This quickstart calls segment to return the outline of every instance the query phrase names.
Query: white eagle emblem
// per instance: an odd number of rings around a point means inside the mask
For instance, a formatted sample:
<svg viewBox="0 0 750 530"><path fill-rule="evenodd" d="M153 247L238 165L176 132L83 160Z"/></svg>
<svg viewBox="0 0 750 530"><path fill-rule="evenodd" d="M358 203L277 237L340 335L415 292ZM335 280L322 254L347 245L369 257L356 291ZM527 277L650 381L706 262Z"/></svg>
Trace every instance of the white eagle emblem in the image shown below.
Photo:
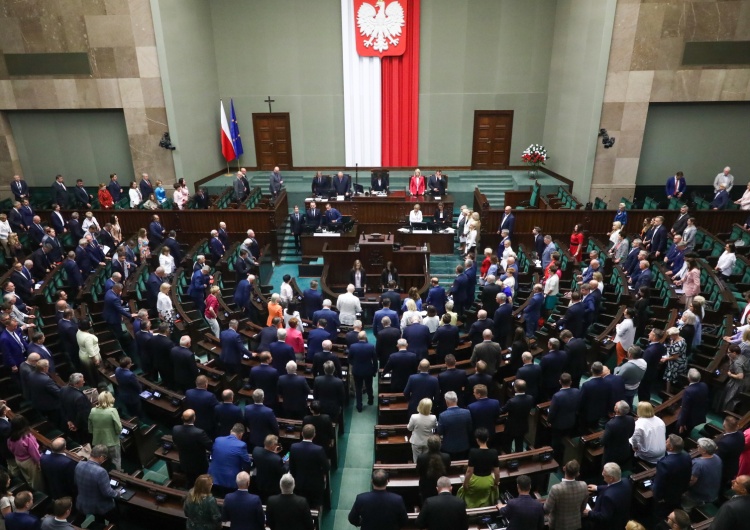
<svg viewBox="0 0 750 530"><path fill-rule="evenodd" d="M389 48L389 43L395 46L399 43L398 37L402 32L401 28L405 25L404 14L404 9L398 1L390 2L384 11L385 0L378 0L376 3L378 10L372 5L366 2L361 5L357 13L357 23L361 35L370 38L363 43L366 48L372 46L375 50L381 53Z"/></svg>

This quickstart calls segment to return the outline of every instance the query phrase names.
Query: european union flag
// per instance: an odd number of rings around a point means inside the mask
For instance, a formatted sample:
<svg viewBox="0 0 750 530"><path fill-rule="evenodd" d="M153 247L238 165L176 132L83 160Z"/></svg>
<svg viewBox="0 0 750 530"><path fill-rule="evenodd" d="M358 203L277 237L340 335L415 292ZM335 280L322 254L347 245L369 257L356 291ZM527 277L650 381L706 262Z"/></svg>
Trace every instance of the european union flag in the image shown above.
<svg viewBox="0 0 750 530"><path fill-rule="evenodd" d="M244 153L238 124L233 104L233 100L230 99L231 113L230 133L236 156L237 160Z"/></svg>

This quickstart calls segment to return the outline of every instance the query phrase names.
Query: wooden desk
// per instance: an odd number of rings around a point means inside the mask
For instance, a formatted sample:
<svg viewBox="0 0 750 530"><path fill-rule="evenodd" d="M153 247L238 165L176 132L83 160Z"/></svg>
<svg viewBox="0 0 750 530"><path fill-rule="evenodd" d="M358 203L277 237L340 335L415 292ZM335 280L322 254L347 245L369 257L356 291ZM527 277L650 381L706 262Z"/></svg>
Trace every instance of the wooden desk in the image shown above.
<svg viewBox="0 0 750 530"><path fill-rule="evenodd" d="M326 232L310 233L305 233L301 235L301 239L302 253L303 257L317 258L322 255L323 247L327 243L329 248L339 250L343 250L348 249L350 245L354 245L357 241L358 227L356 223L350 231L342 233L330 233Z"/></svg>

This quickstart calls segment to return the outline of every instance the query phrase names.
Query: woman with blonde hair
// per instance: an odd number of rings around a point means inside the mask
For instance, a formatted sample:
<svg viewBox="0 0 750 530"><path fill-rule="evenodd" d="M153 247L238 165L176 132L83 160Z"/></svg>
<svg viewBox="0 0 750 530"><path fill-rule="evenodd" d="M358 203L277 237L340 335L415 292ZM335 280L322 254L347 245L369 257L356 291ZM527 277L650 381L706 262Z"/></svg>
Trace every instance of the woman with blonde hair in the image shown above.
<svg viewBox="0 0 750 530"><path fill-rule="evenodd" d="M165 274L169 277L171 277L176 267L174 258L172 257L171 252L169 247L165 245L162 247L160 256L159 257L159 264L164 270Z"/></svg>
<svg viewBox="0 0 750 530"><path fill-rule="evenodd" d="M173 305L171 299L170 294L171 284L165 282L160 285L160 291L157 297L157 310L160 320L169 324L171 331L175 318L175 314Z"/></svg>
<svg viewBox="0 0 750 530"><path fill-rule="evenodd" d="M415 318L417 318L419 323L422 323L422 318L421 313L418 309L416 304L414 300L410 298L406 298L405 305L406 309L403 314L401 319L400 326L402 332L412 321Z"/></svg>
<svg viewBox="0 0 750 530"><path fill-rule="evenodd" d="M619 241L619 235L622 229L622 223L619 221L615 221L612 226L612 230L607 234L612 245L611 246L616 245Z"/></svg>
<svg viewBox="0 0 750 530"><path fill-rule="evenodd" d="M478 235L477 224L473 219L467 222L468 228L468 232L466 238L466 248L464 257L469 257L469 255L476 254L477 242Z"/></svg>
<svg viewBox="0 0 750 530"><path fill-rule="evenodd" d="M121 462L121 456L120 435L122 430L122 426L119 414L114 406L115 400L112 394L107 391L99 393L97 405L91 410L88 420L88 427L89 431L92 435L92 446L99 445L105 445L108 449L109 457L115 467L118 471L122 471Z"/></svg>
<svg viewBox="0 0 750 530"><path fill-rule="evenodd" d="M419 403L417 407L418 413L412 414L408 423L407 428L411 433L410 441L412 448L413 460L416 464L419 455L427 451L427 439L432 435L437 423L437 419L435 415L431 413L433 402L428 398L423 398Z"/></svg>
<svg viewBox="0 0 750 530"><path fill-rule="evenodd" d="M167 200L166 192L163 186L163 182L160 180L156 180L156 186L154 189L154 194L155 198L159 205L163 203Z"/></svg>
<svg viewBox="0 0 750 530"><path fill-rule="evenodd" d="M654 464L666 454L666 427L664 421L655 414L654 409L651 403L647 401L640 401L637 407L637 412L638 418L635 423L635 429L630 441L632 447L636 457L649 463Z"/></svg>
<svg viewBox="0 0 750 530"><path fill-rule="evenodd" d="M20 242L19 237L17 233L10 233L8 237L8 246L11 253L11 257L18 261L22 261L25 255L25 250L24 252L23 246Z"/></svg>
<svg viewBox="0 0 750 530"><path fill-rule="evenodd" d="M76 339L79 349L79 357L81 364L81 369L86 380L93 382L97 380L97 368L101 362L101 358L98 337L92 331L91 320L85 319L79 322L78 330L76 333Z"/></svg>
<svg viewBox="0 0 750 530"><path fill-rule="evenodd" d="M625 526L625 530L646 530L644 526L638 522L634 520L629 520Z"/></svg>
<svg viewBox="0 0 750 530"><path fill-rule="evenodd" d="M218 322L219 304L217 295L220 291L219 285L214 285L210 287L209 295L205 298L205 307L204 316L215 337L219 337L220 333L220 327Z"/></svg>
<svg viewBox="0 0 750 530"><path fill-rule="evenodd" d="M187 519L186 530L217 530L222 527L221 518L221 513L216 500L211 493L213 482L212 477L208 474L198 476L192 489L190 489L185 499L183 509Z"/></svg>
<svg viewBox="0 0 750 530"><path fill-rule="evenodd" d="M451 299L445 303L445 313L443 314L448 314L451 318L449 324L456 326L458 321L457 318L458 316L456 312L453 311L454 307L454 303ZM440 326L445 325L441 317Z"/></svg>
<svg viewBox="0 0 750 530"><path fill-rule="evenodd" d="M150 258L151 254L147 233L147 230L144 228L140 228L138 232L137 245L139 251L140 261L141 264Z"/></svg>

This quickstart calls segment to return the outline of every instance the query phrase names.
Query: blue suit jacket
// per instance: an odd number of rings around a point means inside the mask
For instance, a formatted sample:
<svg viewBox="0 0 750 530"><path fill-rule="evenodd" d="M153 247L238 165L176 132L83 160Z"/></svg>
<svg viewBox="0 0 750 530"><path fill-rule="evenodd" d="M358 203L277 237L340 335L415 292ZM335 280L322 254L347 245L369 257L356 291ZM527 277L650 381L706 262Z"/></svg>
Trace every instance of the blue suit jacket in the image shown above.
<svg viewBox="0 0 750 530"><path fill-rule="evenodd" d="M195 426L200 428L209 433L214 433L214 409L219 402L215 395L211 392L203 389L194 388L186 390L184 404L186 409L190 408L194 410L196 415Z"/></svg>
<svg viewBox="0 0 750 530"><path fill-rule="evenodd" d="M296 357L292 346L281 341L276 340L269 345L269 350L272 356L271 366L272 366L281 374L286 374L286 364L290 361L294 361Z"/></svg>
<svg viewBox="0 0 750 530"><path fill-rule="evenodd" d="M233 300L235 304L241 308L247 308L251 304L250 297L250 291L251 293L250 285L247 279L243 279L237 283L233 297Z"/></svg>
<svg viewBox="0 0 750 530"><path fill-rule="evenodd" d="M469 279L464 273L458 274L455 278L451 288L451 292L453 299L455 303L463 303L467 301L467 287L469 283Z"/></svg>
<svg viewBox="0 0 750 530"><path fill-rule="evenodd" d="M441 286L436 286L429 289L426 301L427 305L433 305L436 309L437 315L443 315L445 312L445 306L447 299L445 289Z"/></svg>
<svg viewBox="0 0 750 530"><path fill-rule="evenodd" d="M63 260L63 267L67 274L69 285L74 288L80 288L83 284L83 278L78 264L74 260L68 259Z"/></svg>
<svg viewBox="0 0 750 530"><path fill-rule="evenodd" d="M588 518L595 523L596 528L607 529L620 528L624 528L629 519L631 502L631 484L629 478L624 478L617 483L608 485L600 485L597 489L597 500L594 507L588 514Z"/></svg>
<svg viewBox="0 0 750 530"><path fill-rule="evenodd" d="M340 179L336 176L331 178L331 183L332 187L338 195L343 195L351 191L351 177L348 175L343 175L343 178ZM332 210L336 210L333 207Z"/></svg>
<svg viewBox="0 0 750 530"><path fill-rule="evenodd" d="M229 488L236 488L236 475L248 466L250 459L247 448L247 444L239 440L233 435L227 435L229 436L216 438L212 450L212 459L209 465L209 473L212 477L215 484Z"/></svg>
<svg viewBox="0 0 750 530"><path fill-rule="evenodd" d="M458 399L458 403L461 407L465 400L464 395L467 385L468 378L465 370L453 368L454 369L447 369L441 372L437 375L440 391L440 395L444 396L446 392L452 391L456 392Z"/></svg>
<svg viewBox="0 0 750 530"><path fill-rule="evenodd" d="M416 413L418 404L422 399L427 398L431 399L433 403L437 402L440 392L439 384L437 378L427 373L419 373L409 376L408 380L403 392L408 401L408 410L410 414Z"/></svg>
<svg viewBox="0 0 750 530"><path fill-rule="evenodd" d="M470 303L474 301L477 279L477 269L476 265L472 265L472 266L464 271L464 275L467 277L466 294L466 302Z"/></svg>
<svg viewBox="0 0 750 530"><path fill-rule="evenodd" d="M350 346L348 352L348 359L352 374L359 377L373 377L377 371L378 361L374 345L366 342L357 342Z"/></svg>
<svg viewBox="0 0 750 530"><path fill-rule="evenodd" d="M617 402L623 399L625 395L624 379L620 376L612 374L602 378L609 387L610 389L610 401L607 408L607 411L611 410Z"/></svg>
<svg viewBox="0 0 750 530"><path fill-rule="evenodd" d="M607 416L610 410L609 405L611 401L612 389L603 378L597 377L588 379L580 388L581 392L580 400L581 416L588 423L596 421Z"/></svg>
<svg viewBox="0 0 750 530"><path fill-rule="evenodd" d="M563 328L572 332L574 337L580 339L585 338L586 325L585 310L585 305L582 303L577 303L572 305L568 306L564 316L558 322ZM594 302L592 298L589 309L593 311L594 309L593 304Z"/></svg>
<svg viewBox="0 0 750 530"><path fill-rule="evenodd" d="M634 283L633 288L636 293L641 287L645 287L650 288L652 281L652 273L649 267L646 269L642 270L637 279Z"/></svg>
<svg viewBox="0 0 750 530"><path fill-rule="evenodd" d="M212 257L215 263L219 261L223 256L226 250L222 242L216 236L210 240L209 245L209 249Z"/></svg>
<svg viewBox="0 0 750 530"><path fill-rule="evenodd" d="M567 353L562 350L553 350L546 353L542 358L539 364L542 375L542 386L547 389L554 388L559 388L559 379L567 363Z"/></svg>
<svg viewBox="0 0 750 530"><path fill-rule="evenodd" d="M726 208L730 201L729 195L726 190L721 190L715 196L713 200L711 201L710 206L713 209L717 209L721 210Z"/></svg>
<svg viewBox="0 0 750 530"><path fill-rule="evenodd" d="M332 224L341 222L342 217L341 213L335 208L331 208L330 210L326 210L324 216L326 224Z"/></svg>
<svg viewBox="0 0 750 530"><path fill-rule="evenodd" d="M39 518L27 512L12 512L4 517L5 521L5 525L8 530L39 530L41 522Z"/></svg>
<svg viewBox="0 0 750 530"><path fill-rule="evenodd" d="M709 390L707 384L701 381L701 382L690 384L684 389L681 408L677 421L677 425L678 429L684 426L686 430L685 436L689 436L693 428L700 424L706 423L706 415L708 410L709 398Z"/></svg>
<svg viewBox="0 0 750 530"><path fill-rule="evenodd" d="M256 447L262 447L266 436L270 434L279 435L279 428L277 419L272 409L264 405L256 404L251 404L246 406L244 410L245 424L249 431L249 442Z"/></svg>
<svg viewBox="0 0 750 530"><path fill-rule="evenodd" d="M507 517L509 522L507 530L544 530L544 505L528 495L519 495L519 497L510 500L504 507L499 510L499 515Z"/></svg>
<svg viewBox="0 0 750 530"><path fill-rule="evenodd" d="M171 255L174 258L175 262L178 266L182 259L182 252L179 244L174 238L168 237L163 242L164 246L169 247Z"/></svg>
<svg viewBox="0 0 750 530"><path fill-rule="evenodd" d="M377 334L383 327L381 322L383 317L389 317L391 321L391 327L397 327L399 324L398 313L388 308L383 308L375 312L373 319L373 335L377 337Z"/></svg>
<svg viewBox="0 0 750 530"><path fill-rule="evenodd" d="M279 375L278 371L270 365L261 364L250 369L249 383L252 388L259 388L264 390L264 404L268 406L272 406L276 404L277 400L277 387Z"/></svg>
<svg viewBox="0 0 750 530"><path fill-rule="evenodd" d="M265 516L261 500L257 495L251 494L246 490L233 492L225 496L222 511L222 521L230 521L230 525L233 530L265 530Z"/></svg>
<svg viewBox="0 0 750 530"><path fill-rule="evenodd" d="M312 362L315 353L322 351L322 345L323 341L331 339L332 335L326 329L320 328L313 328L308 334L306 362Z"/></svg>
<svg viewBox="0 0 750 530"><path fill-rule="evenodd" d="M361 530L396 530L407 525L408 517L403 498L397 494L382 490L375 490L357 495L348 517L350 524L361 527Z"/></svg>
<svg viewBox="0 0 750 530"><path fill-rule="evenodd" d="M137 378L136 374L129 370L117 367L115 371L115 377L118 384L117 393L117 397L127 404L135 404L139 402L140 398L139 394L142 390L141 385Z"/></svg>
<svg viewBox="0 0 750 530"><path fill-rule="evenodd" d="M552 398L548 418L550 423L553 428L561 430L571 429L576 426L577 414L581 398L581 390L574 388L560 389Z"/></svg>
<svg viewBox="0 0 750 530"><path fill-rule="evenodd" d="M688 452L682 452L674 454L668 453L657 462L656 469L656 474L653 480L652 490L654 500L659 501L663 500L671 504L675 504L680 502L682 494L688 489L690 480L692 473L692 460Z"/></svg>
<svg viewBox="0 0 750 530"><path fill-rule="evenodd" d="M622 268L626 275L631 275L634 271L638 264L638 256L640 249L636 247L631 249L625 259L622 263Z"/></svg>
<svg viewBox="0 0 750 530"><path fill-rule="evenodd" d="M523 311L524 317L527 320L537 321L540 318L541 310L544 301L544 297L543 293L535 293L531 298L529 302Z"/></svg>
<svg viewBox="0 0 750 530"><path fill-rule="evenodd" d="M41 469L47 485L49 495L55 499L67 496L74 496L76 491L74 479L75 469L78 462L64 454L49 453L51 454L42 454L41 459Z"/></svg>
<svg viewBox="0 0 750 530"><path fill-rule="evenodd" d="M493 436L497 419L500 414L500 404L496 399L488 398L476 400L468 406L471 415L474 431L478 428L483 427L487 429L491 436Z"/></svg>
<svg viewBox="0 0 750 530"><path fill-rule="evenodd" d="M319 291L311 289L306 289L303 293L303 298L302 302L307 318L311 319L314 313L322 309L322 304L323 300L322 296Z"/></svg>
<svg viewBox="0 0 750 530"><path fill-rule="evenodd" d="M416 323L407 325L402 332L402 337L407 341L409 350L415 353L419 359L423 359L427 358L429 346L431 342L431 338L429 328L423 324Z"/></svg>
<svg viewBox="0 0 750 530"><path fill-rule="evenodd" d="M252 354L246 347L241 335L235 329L230 328L220 333L221 356L220 357L222 363L234 366L241 365L243 355L251 356Z"/></svg>
<svg viewBox="0 0 750 530"><path fill-rule="evenodd" d="M471 414L469 410L457 407L452 407L447 409L440 414L437 429L437 433L443 437L442 450L451 453L459 453L468 450L473 437L472 418Z"/></svg>
<svg viewBox="0 0 750 530"><path fill-rule="evenodd" d="M210 279L210 275L205 275L199 270L195 270L191 278L191 281L188 293L190 297L203 297L205 293L205 288L209 283Z"/></svg>
<svg viewBox="0 0 750 530"><path fill-rule="evenodd" d="M313 325L317 326L317 323L320 318L325 318L327 322L326 329L329 333L335 336L338 332L338 328L340 325L338 314L332 310L324 308L315 312L312 317Z"/></svg>
<svg viewBox="0 0 750 530"><path fill-rule="evenodd" d="M115 203L121 199L122 189L119 183L113 180L109 180L111 181L107 185L107 189L112 197Z"/></svg>
<svg viewBox="0 0 750 530"><path fill-rule="evenodd" d="M106 292L104 299L103 318L105 322L112 325L116 325L120 323L122 317L130 319L130 313L127 308L122 305L122 299L113 291L111 290Z"/></svg>
<svg viewBox="0 0 750 530"><path fill-rule="evenodd" d="M686 182L684 177L679 177L676 183L675 181L675 177L673 176L666 181L666 196L673 196L677 193L685 193L686 189Z"/></svg>
<svg viewBox="0 0 750 530"><path fill-rule="evenodd" d="M664 253L666 249L667 243L667 230L665 226L661 225L657 231L655 228L651 241L650 250L653 252L657 252Z"/></svg>
<svg viewBox="0 0 750 530"><path fill-rule="evenodd" d="M419 360L413 352L407 351L397 351L389 356L387 361L383 369L383 374L392 373L391 380L391 386L390 390L392 393L403 392L406 386L409 376L416 373Z"/></svg>
<svg viewBox="0 0 750 530"><path fill-rule="evenodd" d="M278 395L283 398L283 408L285 412L296 414L303 414L308 410L307 401L307 397L311 391L304 376L297 375L284 374L279 377L278 386Z"/></svg>
<svg viewBox="0 0 750 530"><path fill-rule="evenodd" d="M526 393L534 397L536 401L538 401L540 391L542 375L540 366L538 364L530 363L519 368L516 374L517 379L521 379L525 381L527 385L526 389Z"/></svg>
<svg viewBox="0 0 750 530"><path fill-rule="evenodd" d="M31 353L36 353L40 355L41 359L45 359L49 361L49 373L54 375L55 371L55 363L50 351L34 343L28 345L27 351L27 355Z"/></svg>
<svg viewBox="0 0 750 530"><path fill-rule="evenodd" d="M215 432L216 436L228 436L232 427L236 423L243 423L244 418L242 409L232 403L223 403L223 402L215 406L214 410Z"/></svg>

